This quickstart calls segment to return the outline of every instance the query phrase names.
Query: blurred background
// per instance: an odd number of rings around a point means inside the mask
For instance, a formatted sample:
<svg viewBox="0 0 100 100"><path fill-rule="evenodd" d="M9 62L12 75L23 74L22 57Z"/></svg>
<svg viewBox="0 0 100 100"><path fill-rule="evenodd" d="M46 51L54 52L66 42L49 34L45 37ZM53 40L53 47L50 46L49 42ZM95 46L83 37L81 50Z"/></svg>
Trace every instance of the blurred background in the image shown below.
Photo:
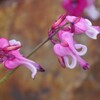
<svg viewBox="0 0 100 100"><path fill-rule="evenodd" d="M90 39L84 35L83 35L79 37L76 37L79 42L88 46L88 51L86 55L84 57L90 65L90 69L88 71L84 71L79 65L74 69L72 70L67 68L65 69L62 68L53 52L52 48L53 46L49 41L34 54L29 58L37 62L43 66L46 71L43 73L39 72L36 76L34 80L31 77L31 73L29 70L22 66L5 82L2 84L0 84L0 100L100 100L100 37L99 35L97 40L94 40ZM61 0L8 0L0 0L0 37L2 37L19 40L22 44L23 46L21 49L22 54L26 56L31 52L34 47L40 43L47 37L48 33L48 31L51 25L57 17L64 13L64 11L61 6ZM4 69L1 64L0 69L0 78L1 78L9 71L5 69ZM93 21L94 26L95 25L100 25L100 19ZM96 6L99 7L100 5L100 0L96 0Z"/></svg>

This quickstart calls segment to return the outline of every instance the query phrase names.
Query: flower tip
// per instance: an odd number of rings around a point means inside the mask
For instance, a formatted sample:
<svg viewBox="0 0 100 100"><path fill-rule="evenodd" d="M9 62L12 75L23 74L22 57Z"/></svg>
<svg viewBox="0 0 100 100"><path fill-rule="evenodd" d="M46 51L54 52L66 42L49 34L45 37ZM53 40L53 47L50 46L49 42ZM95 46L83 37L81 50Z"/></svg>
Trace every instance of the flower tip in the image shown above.
<svg viewBox="0 0 100 100"><path fill-rule="evenodd" d="M82 67L84 70L88 70L89 68L89 64L87 63Z"/></svg>
<svg viewBox="0 0 100 100"><path fill-rule="evenodd" d="M91 29L90 27L90 29L86 31L86 35L91 38L93 39L97 39L98 34L100 34L99 30L96 29L92 27Z"/></svg>
<svg viewBox="0 0 100 100"><path fill-rule="evenodd" d="M32 77L33 80L35 78L35 74L33 72Z"/></svg>
<svg viewBox="0 0 100 100"><path fill-rule="evenodd" d="M34 67L35 65L38 71L42 72L46 71L41 67L42 66L37 63L34 63Z"/></svg>
<svg viewBox="0 0 100 100"><path fill-rule="evenodd" d="M45 71L41 66L38 70L41 72L45 72Z"/></svg>

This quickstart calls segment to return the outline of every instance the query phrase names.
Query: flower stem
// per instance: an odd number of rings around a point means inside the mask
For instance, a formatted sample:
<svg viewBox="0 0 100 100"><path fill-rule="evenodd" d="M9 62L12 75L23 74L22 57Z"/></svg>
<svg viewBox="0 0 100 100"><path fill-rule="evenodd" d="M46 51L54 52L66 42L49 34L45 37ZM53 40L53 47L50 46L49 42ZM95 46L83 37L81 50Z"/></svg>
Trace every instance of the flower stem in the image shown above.
<svg viewBox="0 0 100 100"><path fill-rule="evenodd" d="M55 35L65 26L69 23L65 23L65 24L57 29L54 33L55 34L53 34L47 38L42 42L33 49L32 52L26 57L28 58L35 52L42 46L47 42Z"/></svg>
<svg viewBox="0 0 100 100"><path fill-rule="evenodd" d="M52 34L42 42L33 49L32 52L26 57L28 58L34 53L42 46L47 42L55 35L62 29L64 29L62 28L68 24L69 23L66 23L60 27L56 30L55 30L53 34ZM8 79L19 67L15 68L14 70L12 70L6 74L3 78L0 79L0 83L2 83Z"/></svg>

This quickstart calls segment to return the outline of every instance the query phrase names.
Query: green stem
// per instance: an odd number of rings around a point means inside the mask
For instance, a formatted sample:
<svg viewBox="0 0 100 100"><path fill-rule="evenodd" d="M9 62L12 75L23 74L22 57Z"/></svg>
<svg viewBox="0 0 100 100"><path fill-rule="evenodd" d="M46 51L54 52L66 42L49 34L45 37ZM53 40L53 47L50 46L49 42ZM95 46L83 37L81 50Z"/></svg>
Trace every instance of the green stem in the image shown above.
<svg viewBox="0 0 100 100"><path fill-rule="evenodd" d="M57 29L52 35L47 38L33 49L32 52L26 57L28 58L34 53L42 46L47 42L51 39L49 38L51 38L55 35L62 29L64 29L62 28L68 24L69 23L65 23L65 24ZM4 77L0 79L0 83L2 83L8 79L18 68L19 67L16 68L13 70L7 73Z"/></svg>

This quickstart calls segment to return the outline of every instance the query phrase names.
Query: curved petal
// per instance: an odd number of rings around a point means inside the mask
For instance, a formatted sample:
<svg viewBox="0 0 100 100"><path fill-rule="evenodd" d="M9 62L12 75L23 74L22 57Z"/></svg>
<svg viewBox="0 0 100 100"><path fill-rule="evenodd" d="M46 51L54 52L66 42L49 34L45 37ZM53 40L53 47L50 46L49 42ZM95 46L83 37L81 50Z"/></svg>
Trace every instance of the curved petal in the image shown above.
<svg viewBox="0 0 100 100"><path fill-rule="evenodd" d="M74 55L70 55L72 58L71 64L70 64L68 56L64 56L64 60L66 67L70 68L71 69L75 68L77 64L77 60L75 56Z"/></svg>
<svg viewBox="0 0 100 100"><path fill-rule="evenodd" d="M87 30L87 26L86 21L85 19L81 18L79 22L75 24L75 29L76 33L80 33L80 34L85 32Z"/></svg>
<svg viewBox="0 0 100 100"><path fill-rule="evenodd" d="M84 55L87 52L87 47L85 45L82 45L82 44L75 44L75 41L73 40L72 34L68 32L62 34L62 38L67 41L70 47L73 52L76 53L76 54L81 55L81 56ZM82 49L81 51L78 51L76 49ZM75 49L75 48L77 48Z"/></svg>
<svg viewBox="0 0 100 100"><path fill-rule="evenodd" d="M99 34L99 30L98 32L95 28L92 27L89 27L87 31L85 32L87 36L93 39L97 39L97 35Z"/></svg>
<svg viewBox="0 0 100 100"><path fill-rule="evenodd" d="M85 19L86 26L92 26L92 23L87 19Z"/></svg>
<svg viewBox="0 0 100 100"><path fill-rule="evenodd" d="M16 59L12 60L8 60L4 62L5 69L6 68L10 70L13 69L17 67L21 64L20 60Z"/></svg>
<svg viewBox="0 0 100 100"><path fill-rule="evenodd" d="M100 26L93 26L93 28L95 28L99 33L100 35Z"/></svg>
<svg viewBox="0 0 100 100"><path fill-rule="evenodd" d="M54 45L53 49L56 55L60 56L64 56L68 54L67 53L66 48L60 45L61 44L57 44L55 45Z"/></svg>
<svg viewBox="0 0 100 100"><path fill-rule="evenodd" d="M24 61L23 60L22 65L26 65L24 66L29 69L30 71L31 69L32 74L32 78L34 78L37 72L37 71L36 67L32 64L28 62Z"/></svg>
<svg viewBox="0 0 100 100"><path fill-rule="evenodd" d="M85 45L79 44L75 44L75 48L77 48L73 51L77 52L75 53L81 56L85 54L87 51L87 47ZM81 51L77 51L76 49L81 49Z"/></svg>
<svg viewBox="0 0 100 100"><path fill-rule="evenodd" d="M40 64L36 63L32 63L34 62L30 63L33 64L36 68L38 71L43 72L45 71Z"/></svg>
<svg viewBox="0 0 100 100"><path fill-rule="evenodd" d="M37 70L42 72L46 71L42 68L42 66L35 62L24 57L20 57L21 60L25 62L27 62L31 64L36 67Z"/></svg>
<svg viewBox="0 0 100 100"><path fill-rule="evenodd" d="M74 43L73 36L74 35L69 32L64 32L62 35L62 42L65 41L67 41L68 44L71 45Z"/></svg>
<svg viewBox="0 0 100 100"><path fill-rule="evenodd" d="M78 62L84 70L87 70L89 67L88 63L83 59L79 56L76 56L78 61Z"/></svg>
<svg viewBox="0 0 100 100"><path fill-rule="evenodd" d="M9 46L9 41L8 43L7 39L3 38L0 38L0 48L4 48L8 46Z"/></svg>

